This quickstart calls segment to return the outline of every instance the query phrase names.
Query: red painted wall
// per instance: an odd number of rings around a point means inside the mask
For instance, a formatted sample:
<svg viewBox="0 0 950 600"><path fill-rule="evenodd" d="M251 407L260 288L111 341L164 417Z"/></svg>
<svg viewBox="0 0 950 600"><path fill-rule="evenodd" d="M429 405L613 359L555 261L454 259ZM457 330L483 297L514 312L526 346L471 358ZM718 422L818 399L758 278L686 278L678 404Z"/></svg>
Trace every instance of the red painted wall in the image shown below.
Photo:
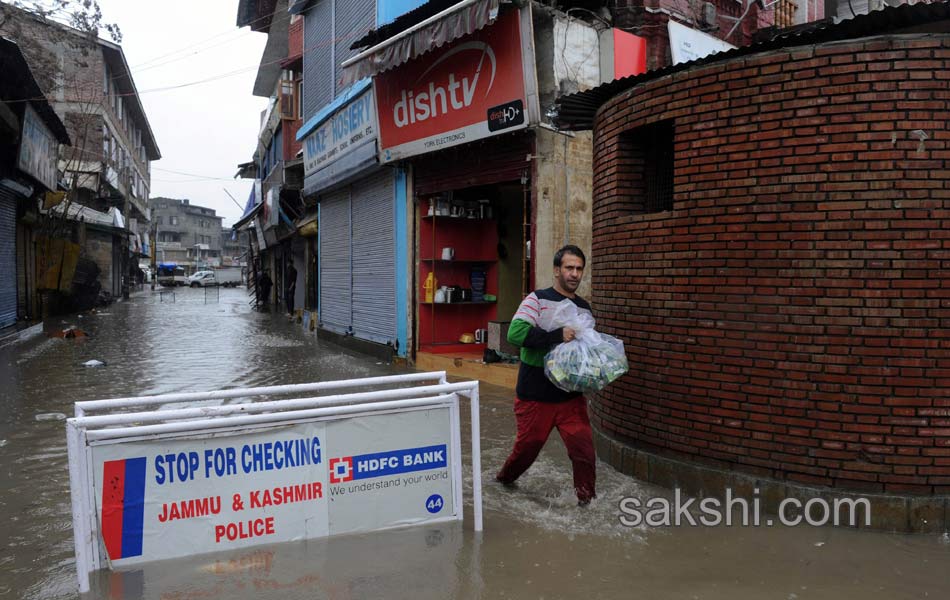
<svg viewBox="0 0 950 600"><path fill-rule="evenodd" d="M950 493L950 109L950 35L926 39L874 38L749 56L651 81L613 99L600 110L595 127L592 278L599 329L624 338L631 368L627 375L592 400L592 421L609 437L668 456L764 476L848 489L919 494ZM632 165L620 135L642 125L670 119L674 122L674 210L645 215L634 212ZM921 144L917 129L930 137Z"/></svg>

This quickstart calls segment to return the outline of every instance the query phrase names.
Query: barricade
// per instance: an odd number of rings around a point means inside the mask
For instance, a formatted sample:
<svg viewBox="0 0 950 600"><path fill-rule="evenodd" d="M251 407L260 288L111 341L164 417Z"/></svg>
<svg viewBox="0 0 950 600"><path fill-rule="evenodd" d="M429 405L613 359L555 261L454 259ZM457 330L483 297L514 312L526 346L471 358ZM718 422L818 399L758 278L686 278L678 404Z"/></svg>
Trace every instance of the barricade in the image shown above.
<svg viewBox="0 0 950 600"><path fill-rule="evenodd" d="M482 517L478 382L447 383L444 371L324 382L75 402L75 417L67 420L67 440L76 562L80 593L89 590L89 573L104 567L120 568L150 561L304 539L463 519L460 395L470 399L474 530L482 531Z"/></svg>

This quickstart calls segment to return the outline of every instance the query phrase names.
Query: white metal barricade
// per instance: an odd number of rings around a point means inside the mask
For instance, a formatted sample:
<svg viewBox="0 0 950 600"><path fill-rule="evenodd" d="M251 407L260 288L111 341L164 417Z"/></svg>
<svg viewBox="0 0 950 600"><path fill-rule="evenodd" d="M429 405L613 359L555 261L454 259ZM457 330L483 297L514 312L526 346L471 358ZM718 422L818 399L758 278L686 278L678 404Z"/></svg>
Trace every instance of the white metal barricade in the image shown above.
<svg viewBox="0 0 950 600"><path fill-rule="evenodd" d="M80 592L89 591L89 573L105 566L123 566L159 559L269 543L463 518L460 395L470 399L474 530L482 531L479 401L478 381L447 383L444 371L310 383L75 402L75 417L66 421L75 549Z"/></svg>

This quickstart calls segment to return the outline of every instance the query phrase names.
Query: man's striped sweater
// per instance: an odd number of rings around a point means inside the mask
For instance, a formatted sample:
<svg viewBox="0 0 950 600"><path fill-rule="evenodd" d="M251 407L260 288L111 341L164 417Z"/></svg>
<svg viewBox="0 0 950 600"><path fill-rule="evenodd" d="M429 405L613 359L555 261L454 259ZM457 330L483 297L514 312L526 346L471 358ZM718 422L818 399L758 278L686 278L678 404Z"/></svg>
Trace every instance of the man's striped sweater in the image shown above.
<svg viewBox="0 0 950 600"><path fill-rule="evenodd" d="M562 302L573 302L581 312L591 312L591 307L583 298L576 296L572 299L564 296L551 287L533 292L523 300L510 325L507 338L509 342L521 348L520 357L521 363L518 376L516 392L519 399L543 402L561 402L581 395L580 393L563 391L550 382L544 373L544 360L547 353L555 346L563 341L563 328L554 326L551 318L557 305Z"/></svg>

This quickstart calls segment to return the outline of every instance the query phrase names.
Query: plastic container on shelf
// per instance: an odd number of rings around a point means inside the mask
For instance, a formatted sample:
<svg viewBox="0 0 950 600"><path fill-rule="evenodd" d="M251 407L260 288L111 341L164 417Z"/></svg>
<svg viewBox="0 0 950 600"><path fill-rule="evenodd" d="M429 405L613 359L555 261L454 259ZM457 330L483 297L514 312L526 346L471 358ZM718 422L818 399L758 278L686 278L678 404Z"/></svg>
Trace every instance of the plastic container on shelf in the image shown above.
<svg viewBox="0 0 950 600"><path fill-rule="evenodd" d="M438 286L436 278L434 272L429 272L424 282L425 298L425 302L430 303L434 301L434 295L435 291Z"/></svg>

